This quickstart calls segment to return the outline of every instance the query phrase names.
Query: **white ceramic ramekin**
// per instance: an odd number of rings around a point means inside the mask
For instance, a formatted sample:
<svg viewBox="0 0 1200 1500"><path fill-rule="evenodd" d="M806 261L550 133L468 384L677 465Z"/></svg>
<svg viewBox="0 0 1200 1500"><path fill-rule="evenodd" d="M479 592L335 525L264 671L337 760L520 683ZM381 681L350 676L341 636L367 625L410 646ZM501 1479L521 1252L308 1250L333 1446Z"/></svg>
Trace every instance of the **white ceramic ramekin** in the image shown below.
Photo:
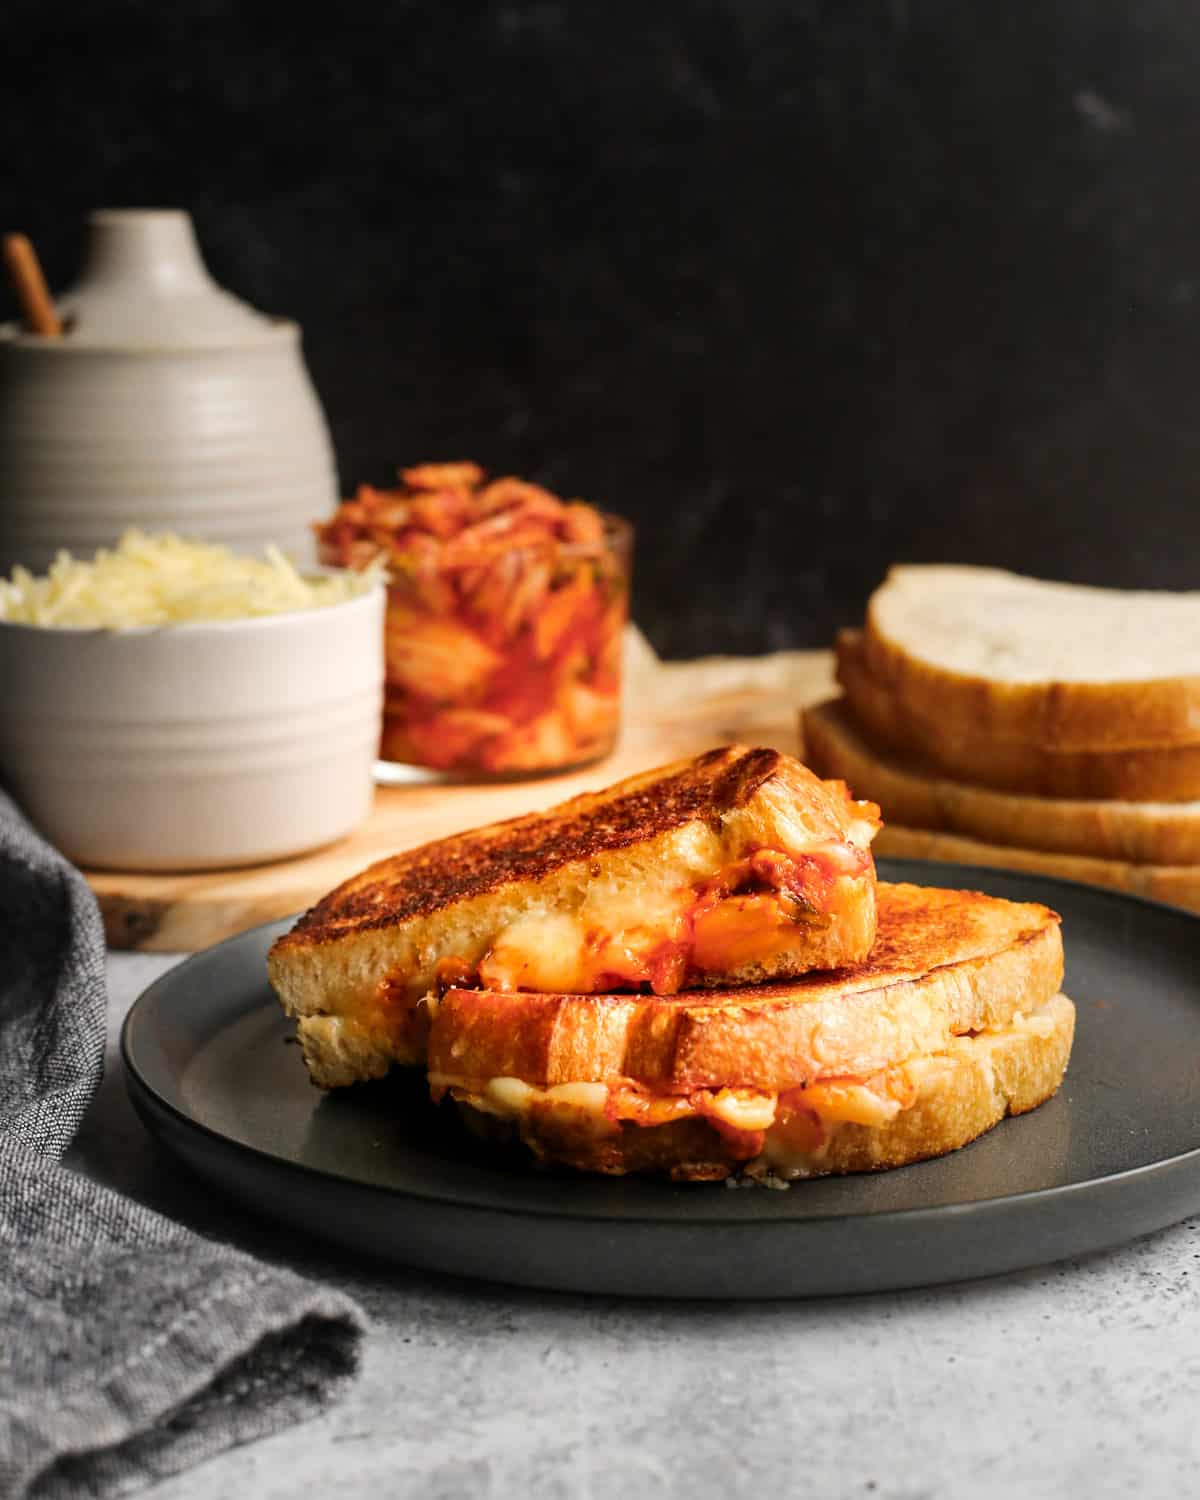
<svg viewBox="0 0 1200 1500"><path fill-rule="evenodd" d="M377 587L335 605L240 620L115 631L43 628L0 621L0 780L44 834L70 859L87 867L135 870L197 870L279 859L328 843L351 830L369 811L382 708L384 590Z"/></svg>

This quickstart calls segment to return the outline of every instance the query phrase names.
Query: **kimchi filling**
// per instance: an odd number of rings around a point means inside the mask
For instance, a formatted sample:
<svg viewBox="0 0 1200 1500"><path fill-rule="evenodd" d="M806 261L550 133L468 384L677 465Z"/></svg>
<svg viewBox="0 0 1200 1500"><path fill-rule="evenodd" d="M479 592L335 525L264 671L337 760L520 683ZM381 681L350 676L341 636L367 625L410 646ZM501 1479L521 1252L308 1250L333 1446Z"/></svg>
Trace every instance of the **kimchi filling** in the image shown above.
<svg viewBox="0 0 1200 1500"><path fill-rule="evenodd" d="M610 989L645 988L660 996L678 992L689 975L722 975L769 960L795 948L800 929L818 930L830 927L843 895L845 878L856 879L872 867L870 851L837 842L800 856L764 847L730 865L702 885L681 891L670 912L657 911L653 922L646 924L608 922L598 897L575 913L532 914L515 922L495 942L473 972L459 960L444 961L449 983L468 987L473 980L487 989L596 994Z"/></svg>
<svg viewBox="0 0 1200 1500"><path fill-rule="evenodd" d="M611 1083L571 1083L539 1087L511 1077L471 1081L431 1073L430 1082L435 1103L447 1094L485 1113L513 1120L527 1130L556 1126L573 1128L599 1139L619 1135L624 1125L651 1128L693 1118L703 1118L718 1134L730 1158L736 1162L819 1160L836 1132L849 1123L881 1128L916 1101L917 1090L903 1064L865 1077L833 1077L779 1092L736 1087L697 1090L686 1094L660 1092L626 1079Z"/></svg>
<svg viewBox="0 0 1200 1500"><path fill-rule="evenodd" d="M382 558L389 574L385 642L386 683L381 751L385 759L498 773L553 767L594 757L612 743L619 719L622 641L629 599L624 533L615 521L580 500L563 501L542 487L512 477L490 479L473 463L423 465L402 470L402 487L387 491L364 485L316 530L322 562L358 568Z"/></svg>

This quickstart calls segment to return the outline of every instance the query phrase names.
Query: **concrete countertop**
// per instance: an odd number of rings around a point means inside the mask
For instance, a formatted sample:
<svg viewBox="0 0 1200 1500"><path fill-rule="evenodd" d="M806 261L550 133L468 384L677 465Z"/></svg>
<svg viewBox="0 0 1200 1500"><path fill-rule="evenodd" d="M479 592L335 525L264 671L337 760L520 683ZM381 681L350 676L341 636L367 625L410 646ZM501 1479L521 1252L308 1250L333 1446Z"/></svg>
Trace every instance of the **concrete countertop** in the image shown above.
<svg viewBox="0 0 1200 1500"><path fill-rule="evenodd" d="M224 1455L156 1487L155 1500L281 1499L303 1493L375 1500L395 1496L599 1500L678 1495L697 1500L794 1495L896 1500L938 1497L1181 1496L1200 1492L1200 1219L1191 1221L1115 1252L995 1279L913 1292L811 1302L655 1303L524 1291L360 1263L249 1219L173 1162L144 1131L127 1100L114 1039L134 996L176 961L169 956L116 954L110 958L110 1046L107 1078L67 1162L209 1234L330 1281L360 1300L372 1322L360 1375L343 1400L321 1419Z"/></svg>

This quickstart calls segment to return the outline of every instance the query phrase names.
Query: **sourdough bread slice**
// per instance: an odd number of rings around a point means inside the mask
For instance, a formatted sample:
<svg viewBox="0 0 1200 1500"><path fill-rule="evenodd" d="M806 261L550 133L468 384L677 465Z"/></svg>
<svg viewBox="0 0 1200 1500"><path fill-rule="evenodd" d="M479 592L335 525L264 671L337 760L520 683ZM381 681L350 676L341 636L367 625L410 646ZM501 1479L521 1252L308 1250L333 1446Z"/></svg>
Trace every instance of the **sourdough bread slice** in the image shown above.
<svg viewBox="0 0 1200 1500"><path fill-rule="evenodd" d="M1070 1051L1074 1010L1059 993L1064 965L1058 916L1041 904L1008 902L976 892L880 883L876 942L866 963L781 984L662 996L538 994L451 989L435 1005L428 1046L429 1083L435 1100L450 1096L474 1128L507 1130L542 1159L596 1172L654 1171L685 1180L719 1177L737 1169L790 1178L894 1166L959 1147L1007 1113L1033 1107L1057 1087Z"/></svg>
<svg viewBox="0 0 1200 1500"><path fill-rule="evenodd" d="M875 843L879 855L986 866L1026 872L1092 884L1200 911L1200 866L1143 864L1034 850L984 842L955 834L914 829L889 822Z"/></svg>
<svg viewBox="0 0 1200 1500"><path fill-rule="evenodd" d="M844 779L860 794L880 804L884 817L907 827L960 834L992 843L1143 864L1200 865L1200 801L1180 804L1073 800L1031 797L978 788L931 774L910 761L874 748L859 729L845 699L835 699L803 711L804 759L819 775Z"/></svg>
<svg viewBox="0 0 1200 1500"><path fill-rule="evenodd" d="M460 1094L456 1102L469 1128L488 1140L522 1142L541 1162L612 1175L640 1172L666 1174L676 1180L715 1180L736 1174L778 1181L894 1168L957 1150L1010 1116L1037 1108L1058 1090L1069 1061L1076 1011L1065 995L1058 994L994 1030L951 1038L936 1052L914 1057L890 1069L882 1086L904 1102L889 1119L824 1121L804 1108L802 1092L778 1103L774 1121L761 1132L731 1133L696 1115L656 1125L600 1118L568 1100L510 1115L498 1113L489 1098Z"/></svg>
<svg viewBox="0 0 1200 1500"><path fill-rule="evenodd" d="M678 989L775 980L864 960L875 937L875 881L869 846L877 827L877 809L852 802L843 783L826 786L799 762L773 748L731 746L637 775L548 809L392 855L343 882L274 943L267 957L268 974L286 1014L294 1017L309 1073L319 1086L335 1087L382 1075L391 1065L423 1062L430 1015L424 999L450 983L477 983L502 989L576 992L652 989L660 995Z"/></svg>
<svg viewBox="0 0 1200 1500"><path fill-rule="evenodd" d="M907 707L889 687L867 669L861 630L842 630L836 640L837 676L859 723L877 745L909 754L916 753L942 774L961 781L1005 791L1058 798L1168 802L1200 801L1200 745L1109 751L1054 751L1016 742L974 737L953 738L936 718L927 720Z"/></svg>
<svg viewBox="0 0 1200 1500"><path fill-rule="evenodd" d="M1134 592L1051 583L988 568L949 566L894 567L868 603L864 647L869 670L888 684L903 703L956 738L993 738L1057 750L1116 750L1200 743L1200 593Z"/></svg>
<svg viewBox="0 0 1200 1500"><path fill-rule="evenodd" d="M1008 902L981 893L880 882L876 941L866 962L785 982L670 995L579 995L451 988L434 1006L427 1053L431 1085L435 1090L484 1088L493 1079L517 1079L527 1086L626 1085L674 1095L733 1086L769 1092L792 1088L831 1076L864 1075L916 1054L940 1050L952 1034L995 1029L1055 994L1063 981L1063 948L1058 915L1040 904Z"/></svg>

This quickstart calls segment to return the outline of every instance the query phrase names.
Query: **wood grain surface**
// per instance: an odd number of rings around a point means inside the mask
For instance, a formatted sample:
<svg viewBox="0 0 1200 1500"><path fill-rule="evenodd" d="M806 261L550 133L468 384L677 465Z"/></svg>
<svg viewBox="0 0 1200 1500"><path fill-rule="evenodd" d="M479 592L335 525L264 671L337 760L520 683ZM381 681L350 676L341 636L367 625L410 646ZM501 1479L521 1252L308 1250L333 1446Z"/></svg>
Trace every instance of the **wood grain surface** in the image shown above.
<svg viewBox="0 0 1200 1500"><path fill-rule="evenodd" d="M625 722L618 748L604 761L569 775L495 785L428 783L377 787L371 816L357 830L337 843L298 858L236 870L183 874L85 872L99 900L111 948L169 952L190 952L260 923L301 911L341 881L377 859L445 835L551 805L584 790L600 788L637 771L732 741L768 744L793 752L797 747L797 708L833 690L832 659L828 652L790 652L756 658L713 657L685 663L659 663L635 632L628 652Z"/></svg>

